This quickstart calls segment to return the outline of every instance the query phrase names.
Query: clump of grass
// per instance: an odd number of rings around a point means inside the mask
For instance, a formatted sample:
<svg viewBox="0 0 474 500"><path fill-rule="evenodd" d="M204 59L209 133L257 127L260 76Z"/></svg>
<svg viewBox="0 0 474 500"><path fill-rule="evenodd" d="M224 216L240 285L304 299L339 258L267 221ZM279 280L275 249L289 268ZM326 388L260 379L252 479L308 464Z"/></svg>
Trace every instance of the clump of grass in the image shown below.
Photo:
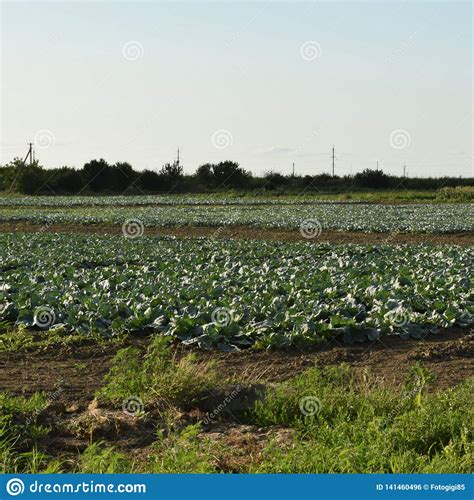
<svg viewBox="0 0 474 500"><path fill-rule="evenodd" d="M403 391L370 386L367 382L357 382L348 368L312 369L270 390L265 400L257 403L249 418L258 425L281 425L299 430L299 439L288 449L282 450L280 446L270 443L259 462L252 467L252 472L321 473L361 473L468 472L473 466L472 430L469 424L473 418L472 401L474 383L472 379L452 389L422 395L423 389L432 377L430 373L419 364L409 370L408 384ZM308 412L301 402L310 395L319 402Z"/></svg>
<svg viewBox="0 0 474 500"><path fill-rule="evenodd" d="M309 369L302 374L278 385L267 392L265 399L257 402L253 411L250 416L252 422L260 426L277 425L306 428L308 424L315 425L319 420L330 421L339 418L343 418L349 421L355 418L358 410L373 413L375 408L371 409L361 401L360 407L356 407L354 384L351 369L347 364L336 367L328 367L322 370L315 368Z"/></svg>
<svg viewBox="0 0 474 500"><path fill-rule="evenodd" d="M53 347L54 346L67 346L82 345L86 341L90 343L93 341L100 345L109 345L112 343L119 344L126 337L122 334L118 334L112 338L106 338L101 334L97 332L90 332L86 337L83 333L77 332L69 332L63 327L57 327L44 331L36 331L23 325L18 326L8 322L0 322L0 352L14 352L39 350Z"/></svg>
<svg viewBox="0 0 474 500"><path fill-rule="evenodd" d="M5 393L0 393L0 473L18 473L57 472L61 466L58 461L48 461L48 457L37 449L38 441L48 435L50 429L37 423L37 418L48 403L47 397L39 393L35 393L31 398L15 397Z"/></svg>
<svg viewBox="0 0 474 500"><path fill-rule="evenodd" d="M96 394L100 401L117 402L132 395L139 397L145 402L153 404L161 401L174 405L187 405L195 403L203 393L219 384L218 375L211 363L199 363L195 354L191 353L178 359L171 351L170 337L157 337L153 338L144 357L137 348L126 348L119 351L114 358L109 372L105 378L106 385Z"/></svg>
<svg viewBox="0 0 474 500"><path fill-rule="evenodd" d="M80 458L77 472L84 473L131 473L135 472L135 464L124 454L118 451L112 446L108 446L102 441L98 441L91 444L85 449Z"/></svg>
<svg viewBox="0 0 474 500"><path fill-rule="evenodd" d="M415 402L418 406L422 406L422 395L427 385L428 385L433 381L435 377L433 373L429 370L424 367L421 362L417 362L410 368L406 377L405 384L405 388L411 395L415 395Z"/></svg>
<svg viewBox="0 0 474 500"><path fill-rule="evenodd" d="M46 434L49 430L37 424L37 417L48 404L48 400L46 396L36 392L31 398L15 397L5 393L0 393L0 437L5 440L13 439L13 438L27 442L33 441Z"/></svg>
<svg viewBox="0 0 474 500"><path fill-rule="evenodd" d="M438 190L437 195L439 198L450 201L467 202L472 202L474 199L474 186L457 186L455 187L444 187Z"/></svg>
<svg viewBox="0 0 474 500"><path fill-rule="evenodd" d="M169 421L170 425L166 433L158 432L156 440L147 454L146 460L141 462L132 459L124 453L118 450L113 446L108 446L106 442L100 441L90 444L80 456L75 472L84 473L207 473L218 472L213 464L214 458L211 452L212 446L209 441L199 437L201 429L199 424L189 425L181 429L173 428L173 423Z"/></svg>
<svg viewBox="0 0 474 500"><path fill-rule="evenodd" d="M147 472L158 473L208 473L217 472L216 468L214 464L215 459L212 453L212 446L209 441L199 437L201 432L200 423L192 425L188 425L183 429L170 432L166 437L162 434L158 434L158 439L153 445L154 450L151 457L151 461L147 466Z"/></svg>

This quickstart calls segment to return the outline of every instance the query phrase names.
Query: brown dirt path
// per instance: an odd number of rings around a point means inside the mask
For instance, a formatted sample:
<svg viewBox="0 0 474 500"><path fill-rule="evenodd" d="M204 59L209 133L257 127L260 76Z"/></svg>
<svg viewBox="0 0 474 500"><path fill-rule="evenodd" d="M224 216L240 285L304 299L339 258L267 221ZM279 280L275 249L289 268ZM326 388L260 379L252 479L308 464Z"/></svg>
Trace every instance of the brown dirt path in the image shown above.
<svg viewBox="0 0 474 500"><path fill-rule="evenodd" d="M288 352L243 351L235 353L224 353L216 351L197 351L198 358L203 361L214 360L223 377L235 377L240 380L262 383L280 381L296 375L311 367L348 363L361 373L366 373L379 383L397 386L403 383L407 369L418 360L437 375L434 387L439 388L453 386L474 375L474 330L454 328L437 335L431 335L422 340L404 340L397 337L384 337L382 341L368 342L352 346L341 345L335 342L318 350L307 352L294 351ZM66 407L73 407L73 411L83 411L94 397L94 392L101 387L111 359L120 347L113 343L99 346L95 345L52 347L43 351L21 352L0 352L0 391L6 391L16 395L30 396L37 391L51 393L62 387L60 402ZM144 347L149 339L141 338L128 341L137 347ZM178 354L190 351L182 346L177 346Z"/></svg>

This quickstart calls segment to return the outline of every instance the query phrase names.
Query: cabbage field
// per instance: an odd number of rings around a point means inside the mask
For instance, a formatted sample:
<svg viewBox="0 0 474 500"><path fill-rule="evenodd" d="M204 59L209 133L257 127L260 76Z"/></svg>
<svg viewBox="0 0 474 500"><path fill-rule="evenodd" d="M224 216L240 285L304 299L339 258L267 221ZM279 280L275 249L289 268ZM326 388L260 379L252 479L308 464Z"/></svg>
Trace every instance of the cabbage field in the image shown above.
<svg viewBox="0 0 474 500"><path fill-rule="evenodd" d="M472 231L474 224L474 212L471 204L422 204L418 205L346 204L319 204L309 205L300 203L283 205L186 205L172 204L161 206L141 206L131 207L123 206L71 207L18 207L0 208L0 222L20 222L36 224L100 224L121 225L130 220L134 220L145 227L209 226L218 227L243 226L258 228L298 229L304 221L311 220L318 224L322 230L367 232L438 233L452 233Z"/></svg>
<svg viewBox="0 0 474 500"><path fill-rule="evenodd" d="M199 195L173 195L168 195L108 196L30 196L0 197L0 206L27 207L63 207L86 206L130 206L163 205L205 205L209 206L216 205L284 205L329 203L336 204L340 202L328 200L323 202L311 196L286 196L282 197L256 196L237 196L233 197L227 196Z"/></svg>
<svg viewBox="0 0 474 500"><path fill-rule="evenodd" d="M124 332L156 332L169 334L185 344L229 350L236 350L253 346L278 347L313 344L337 337L349 342L372 340L389 333L417 338L451 325L466 327L474 324L474 296L470 279L473 251L470 247L428 246L344 245L254 241L187 239L143 236L135 239L114 236L0 233L0 320L43 330L51 329L88 335L92 332L108 337Z"/></svg>
<svg viewBox="0 0 474 500"><path fill-rule="evenodd" d="M309 198L215 198L202 196L78 197L0 197L0 431L6 444L0 447L0 472L264 472L317 473L466 472L472 469L471 435L467 429L471 413L474 369L473 213L471 204L387 204L318 202Z"/></svg>

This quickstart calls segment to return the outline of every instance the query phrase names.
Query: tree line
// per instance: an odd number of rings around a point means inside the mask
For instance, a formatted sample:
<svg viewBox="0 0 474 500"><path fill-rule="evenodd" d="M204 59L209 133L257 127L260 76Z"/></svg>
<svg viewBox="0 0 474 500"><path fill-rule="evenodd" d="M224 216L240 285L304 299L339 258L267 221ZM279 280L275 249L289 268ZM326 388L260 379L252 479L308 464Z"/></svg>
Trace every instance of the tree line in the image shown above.
<svg viewBox="0 0 474 500"><path fill-rule="evenodd" d="M207 163L200 166L193 175L185 175L183 168L177 161L165 164L158 172L150 170L136 171L128 162L118 162L112 165L103 159L89 161L80 170L66 166L59 168L45 169L36 161L26 166L21 159L16 159L8 164L0 167L0 190L28 194L108 194L175 193L201 193L233 190L259 192L306 192L317 191L334 192L364 189L394 189L398 187L408 189L437 189L441 187L474 186L474 178L449 177L437 178L407 178L388 175L382 171L367 169L352 176L333 176L325 174L299 176L285 175L271 171L257 177L234 161L223 161L215 164Z"/></svg>

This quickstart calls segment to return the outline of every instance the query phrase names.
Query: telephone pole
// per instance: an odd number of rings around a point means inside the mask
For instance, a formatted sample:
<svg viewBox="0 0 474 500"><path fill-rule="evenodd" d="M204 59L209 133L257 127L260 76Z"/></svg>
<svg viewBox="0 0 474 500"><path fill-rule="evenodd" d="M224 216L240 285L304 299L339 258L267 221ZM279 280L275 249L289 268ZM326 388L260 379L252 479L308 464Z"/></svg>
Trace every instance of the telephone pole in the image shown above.
<svg viewBox="0 0 474 500"><path fill-rule="evenodd" d="M178 146L177 155L177 166L179 166L180 162L180 155L179 148Z"/></svg>
<svg viewBox="0 0 474 500"><path fill-rule="evenodd" d="M23 162L25 165L28 158L29 158L29 163L31 166L34 160L34 156L33 143L29 142L31 143L28 143L29 149Z"/></svg>
<svg viewBox="0 0 474 500"><path fill-rule="evenodd" d="M332 177L336 176L335 175L335 149L333 145L332 152Z"/></svg>
<svg viewBox="0 0 474 500"><path fill-rule="evenodd" d="M292 166L292 177L295 177L295 164L293 161Z"/></svg>
<svg viewBox="0 0 474 500"><path fill-rule="evenodd" d="M27 160L29 159L29 163L31 167L34 161L34 156L33 143L29 142L31 143L27 143L28 147L28 151L23 161L23 165L25 168ZM17 174L13 180L11 185L8 191L9 193L12 192L20 175L23 170L23 168L19 166L17 170Z"/></svg>
<svg viewBox="0 0 474 500"><path fill-rule="evenodd" d="M403 167L403 177L406 178L406 176L407 168L405 164Z"/></svg>

